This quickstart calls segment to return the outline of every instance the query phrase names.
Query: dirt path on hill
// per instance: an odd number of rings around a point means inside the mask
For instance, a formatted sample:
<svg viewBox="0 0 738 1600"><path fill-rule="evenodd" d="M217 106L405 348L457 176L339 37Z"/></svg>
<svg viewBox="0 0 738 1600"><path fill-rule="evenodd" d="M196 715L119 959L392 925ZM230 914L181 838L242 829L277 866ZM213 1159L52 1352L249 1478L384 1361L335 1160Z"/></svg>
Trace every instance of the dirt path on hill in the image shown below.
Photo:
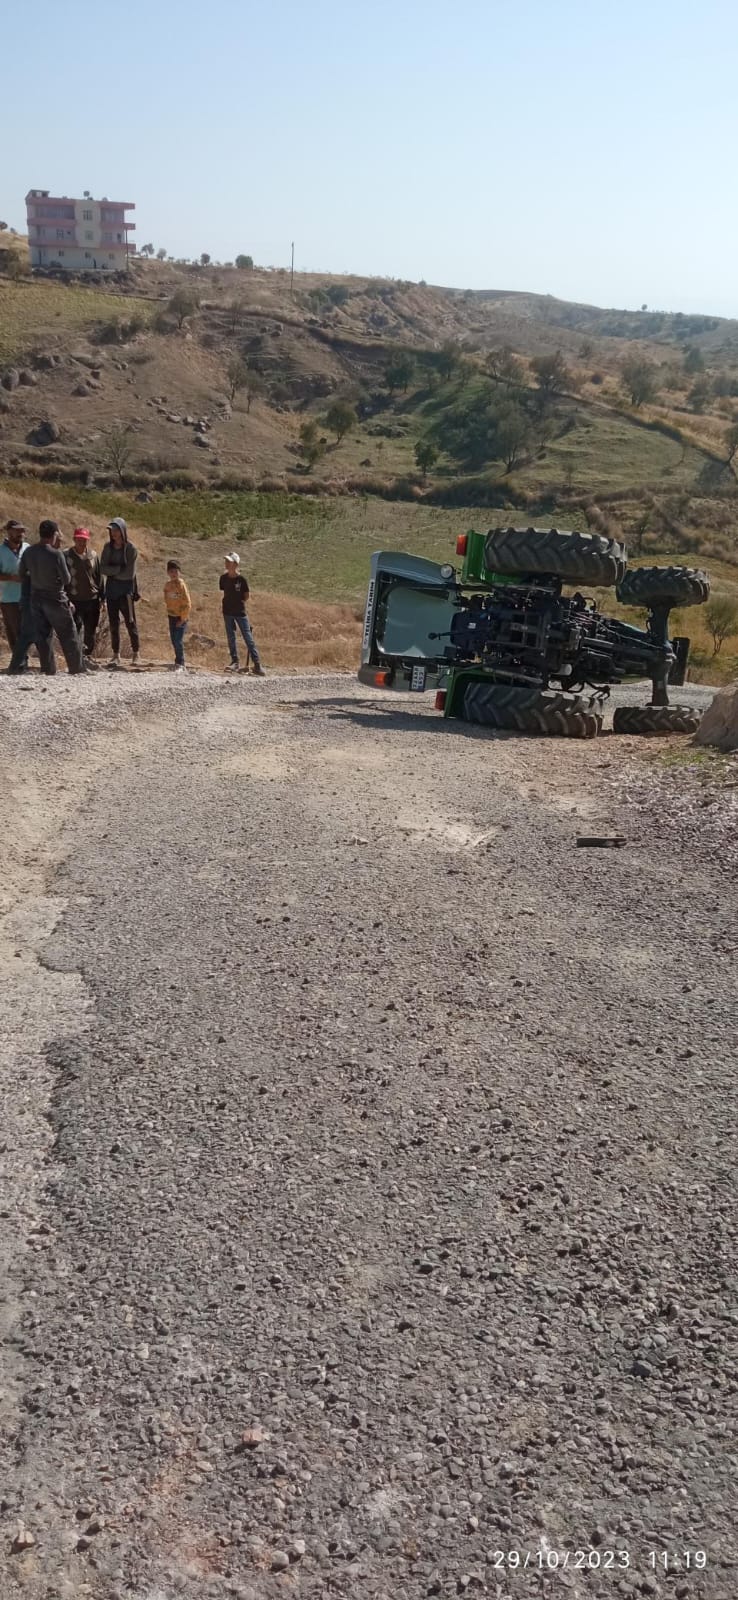
<svg viewBox="0 0 738 1600"><path fill-rule="evenodd" d="M533 742L443 723L426 705L368 694L346 679L193 680L134 676L21 687L0 680L6 832L1 894L0 1383L0 1592L5 1600L262 1600L283 1596L418 1600L427 1595L659 1595L692 1600L735 1600L736 1359L736 801L675 800L629 741ZM577 834L624 833L622 850L577 849Z"/></svg>

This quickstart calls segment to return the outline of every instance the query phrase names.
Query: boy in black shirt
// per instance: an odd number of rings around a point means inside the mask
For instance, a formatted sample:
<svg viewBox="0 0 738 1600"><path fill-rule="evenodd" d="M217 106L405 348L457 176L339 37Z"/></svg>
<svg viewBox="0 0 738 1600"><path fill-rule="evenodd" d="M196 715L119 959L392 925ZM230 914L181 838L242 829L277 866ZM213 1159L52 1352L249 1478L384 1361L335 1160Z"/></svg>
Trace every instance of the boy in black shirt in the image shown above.
<svg viewBox="0 0 738 1600"><path fill-rule="evenodd" d="M255 676L265 676L246 610L246 602L250 593L247 579L239 572L240 556L233 552L225 557L225 572L219 580L219 587L222 594L222 606L226 633L231 659L226 671L239 671L237 640L237 630L241 633L247 648L247 672L249 654L253 660Z"/></svg>

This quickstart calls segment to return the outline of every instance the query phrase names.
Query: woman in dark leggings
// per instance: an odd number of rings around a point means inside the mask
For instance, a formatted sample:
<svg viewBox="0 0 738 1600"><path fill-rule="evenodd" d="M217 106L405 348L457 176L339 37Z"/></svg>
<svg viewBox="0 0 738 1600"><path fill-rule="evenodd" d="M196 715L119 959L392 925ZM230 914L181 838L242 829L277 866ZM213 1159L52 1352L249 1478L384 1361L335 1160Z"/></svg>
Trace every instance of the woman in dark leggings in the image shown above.
<svg viewBox="0 0 738 1600"><path fill-rule="evenodd" d="M126 520L118 516L107 525L110 537L103 549L100 564L101 575L105 581L105 595L111 636L112 656L109 666L117 669L120 665L120 622L122 617L130 639L133 667L140 664L140 643L135 611L135 602L138 597L136 578L137 548L128 541Z"/></svg>

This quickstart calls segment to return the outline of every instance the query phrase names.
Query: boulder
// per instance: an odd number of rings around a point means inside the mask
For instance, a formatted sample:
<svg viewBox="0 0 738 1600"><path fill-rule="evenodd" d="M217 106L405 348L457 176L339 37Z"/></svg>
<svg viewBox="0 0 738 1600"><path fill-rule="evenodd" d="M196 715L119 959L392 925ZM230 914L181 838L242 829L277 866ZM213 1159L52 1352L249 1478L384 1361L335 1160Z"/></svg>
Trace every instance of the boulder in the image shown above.
<svg viewBox="0 0 738 1600"><path fill-rule="evenodd" d="M42 418L29 436L29 442L37 446L43 447L51 445L61 440L61 429L56 421L51 418Z"/></svg>
<svg viewBox="0 0 738 1600"><path fill-rule="evenodd" d="M719 691L703 716L695 736L695 743L702 746L712 746L724 752L738 750L738 686L733 686Z"/></svg>
<svg viewBox="0 0 738 1600"><path fill-rule="evenodd" d="M89 385L84 382L80 382L72 391L73 395L81 397L88 396L91 392Z"/></svg>
<svg viewBox="0 0 738 1600"><path fill-rule="evenodd" d="M209 450L212 448L210 441L203 434L195 434L194 443L202 449Z"/></svg>
<svg viewBox="0 0 738 1600"><path fill-rule="evenodd" d="M11 391L17 388L20 382L20 375L18 369L11 368L6 370L2 377L2 384L5 389Z"/></svg>
<svg viewBox="0 0 738 1600"><path fill-rule="evenodd" d="M19 373L19 382L21 386L33 387L37 386L38 380L34 372L29 369L22 369Z"/></svg>
<svg viewBox="0 0 738 1600"><path fill-rule="evenodd" d="M141 490L136 494L135 498L138 503L147 504L153 502L153 495L149 492L145 490Z"/></svg>

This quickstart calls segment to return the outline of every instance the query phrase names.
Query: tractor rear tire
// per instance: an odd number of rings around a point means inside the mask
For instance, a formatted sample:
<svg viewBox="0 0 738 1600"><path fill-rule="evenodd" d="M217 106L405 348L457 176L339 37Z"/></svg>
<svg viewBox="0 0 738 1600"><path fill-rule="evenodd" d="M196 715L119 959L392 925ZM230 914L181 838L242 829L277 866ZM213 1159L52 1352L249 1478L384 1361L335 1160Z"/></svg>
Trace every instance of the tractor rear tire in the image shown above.
<svg viewBox="0 0 738 1600"><path fill-rule="evenodd" d="M703 603L710 597L710 582L706 572L686 566L629 568L617 586L616 595L621 604L639 606L651 606L655 605L685 607Z"/></svg>
<svg viewBox="0 0 738 1600"><path fill-rule="evenodd" d="M491 529L486 536L484 558L486 569L505 575L551 576L560 578L571 584L584 584L590 587L611 587L622 580L626 571L627 559L625 547L618 541L597 533L561 531L557 529L515 528Z"/></svg>
<svg viewBox="0 0 738 1600"><path fill-rule="evenodd" d="M577 738L594 738L601 732L603 716L603 700L601 696L577 697L556 693L545 693L535 688L477 681L469 683L465 689L462 705L462 718L469 722L502 730L510 730L525 734Z"/></svg>
<svg viewBox="0 0 738 1600"><path fill-rule="evenodd" d="M614 711L613 730L615 734L647 735L692 734L697 731L703 713L694 707L672 705L668 706L621 706Z"/></svg>

